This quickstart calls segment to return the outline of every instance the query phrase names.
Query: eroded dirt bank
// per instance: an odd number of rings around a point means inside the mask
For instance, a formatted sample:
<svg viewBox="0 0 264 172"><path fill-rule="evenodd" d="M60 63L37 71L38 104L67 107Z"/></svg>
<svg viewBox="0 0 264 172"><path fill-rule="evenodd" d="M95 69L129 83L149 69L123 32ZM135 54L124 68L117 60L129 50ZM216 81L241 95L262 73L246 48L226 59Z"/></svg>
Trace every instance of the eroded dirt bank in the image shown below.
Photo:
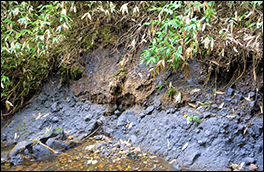
<svg viewBox="0 0 264 172"><path fill-rule="evenodd" d="M250 82L246 83L248 76L242 77L232 88L228 87L219 95L210 90L203 92L202 86L208 77L203 71L201 64L196 60L190 61L192 79L184 80L183 71L172 72L168 71L162 73L154 79L144 64L140 64L139 51L133 59L123 57L124 52L112 54L106 49L99 49L91 53L83 54L84 66L86 70L86 75L72 83L69 88L60 84L60 75L51 76L50 82L45 85L42 92L30 103L8 121L1 122L1 129L9 122L1 134L1 142L8 144L16 143L36 137L46 132L46 128L61 128L76 141L81 140L96 130L95 135L101 134L118 139L128 140L133 144L164 158L169 162L175 159L174 164L174 170L188 169L193 170L229 170L233 164L240 164L244 162L243 170L248 170L251 164L257 165L259 171L263 171L263 116L259 107L263 100L263 76L259 74L259 92L252 90ZM179 104L167 97L168 92L167 87L170 82L182 96L182 100ZM199 116L201 123L193 121L188 125L186 116ZM160 91L154 87L163 83L164 87ZM130 61L123 66L120 64L126 60ZM227 81L221 79L222 85L225 85ZM14 138L16 132L19 137ZM196 106L190 106L189 102Z"/></svg>

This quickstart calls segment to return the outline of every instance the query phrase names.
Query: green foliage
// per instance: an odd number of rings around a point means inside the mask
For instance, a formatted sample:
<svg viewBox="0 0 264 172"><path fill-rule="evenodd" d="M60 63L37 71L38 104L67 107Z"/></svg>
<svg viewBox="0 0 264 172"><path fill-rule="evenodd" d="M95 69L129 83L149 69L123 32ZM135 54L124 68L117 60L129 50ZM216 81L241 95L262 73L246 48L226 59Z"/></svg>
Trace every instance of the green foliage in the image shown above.
<svg viewBox="0 0 264 172"><path fill-rule="evenodd" d="M71 5L75 2L51 2L44 5L39 2L26 1L22 2L12 1L1 1L1 72L1 82L4 86L3 90L1 93L1 100L5 100L9 97L10 101L13 102L19 100L27 95L31 89L38 87L45 78L47 78L50 69L51 69L50 62L51 58L49 53L50 49L58 44L63 38L66 30L70 28L70 21L73 21L67 14L67 5Z"/></svg>
<svg viewBox="0 0 264 172"><path fill-rule="evenodd" d="M189 116L187 119L187 123L191 121L195 121L199 123L201 122L199 118L199 116Z"/></svg>
<svg viewBox="0 0 264 172"><path fill-rule="evenodd" d="M156 88L160 90L162 89L164 85L162 84L155 87Z"/></svg>
<svg viewBox="0 0 264 172"><path fill-rule="evenodd" d="M171 97L172 98L174 92L173 92L175 88L175 87L172 86L169 88L168 89L167 97Z"/></svg>
<svg viewBox="0 0 264 172"><path fill-rule="evenodd" d="M70 69L70 74L74 76L75 78L78 72L79 73L83 71L77 66L75 66L74 69Z"/></svg>
<svg viewBox="0 0 264 172"><path fill-rule="evenodd" d="M155 20L150 23L145 23L145 25L159 25L160 29L155 33L155 37L152 41L152 45L149 46L149 49L145 50L141 56L142 58L142 62L145 62L148 67L153 65L163 59L170 64L168 69L172 68L176 71L181 64L185 62L186 58L184 58L184 52L188 47L192 48L195 54L197 53L199 48L196 36L198 30L200 30L199 23L205 19L209 19L211 14L208 13L206 16L201 19L197 19L197 17L191 18L188 23L185 18L178 14L177 10L181 8L183 4L179 1L180 2L172 2L168 4L161 8L152 7L150 11L154 10L158 10L160 15L165 14L165 18L162 20ZM188 13L191 8L187 10L184 12ZM167 16L170 15L170 17Z"/></svg>
<svg viewBox="0 0 264 172"><path fill-rule="evenodd" d="M57 132L61 132L63 129L60 127L58 127L53 131Z"/></svg>
<svg viewBox="0 0 264 172"><path fill-rule="evenodd" d="M202 103L202 105L206 105L204 104L210 105L210 101L205 101L207 102Z"/></svg>

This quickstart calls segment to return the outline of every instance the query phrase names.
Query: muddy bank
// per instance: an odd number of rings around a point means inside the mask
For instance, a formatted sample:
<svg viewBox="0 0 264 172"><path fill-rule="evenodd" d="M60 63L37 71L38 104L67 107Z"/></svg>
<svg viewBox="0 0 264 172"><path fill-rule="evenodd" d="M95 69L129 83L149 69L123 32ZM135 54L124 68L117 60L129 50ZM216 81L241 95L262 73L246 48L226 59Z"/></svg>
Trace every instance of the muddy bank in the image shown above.
<svg viewBox="0 0 264 172"><path fill-rule="evenodd" d="M44 133L49 129L63 128L67 137L71 136L77 142L87 137L96 130L95 135L101 134L118 139L126 140L135 146L139 146L145 150L153 153L160 157L165 158L168 162L175 159L174 170L184 169L197 170L231 170L230 164L240 164L244 162L243 170L249 170L250 164L255 164L259 172L263 170L263 117L256 103L258 99L263 99L263 92L255 92L251 90L246 90L231 88L226 88L223 95L215 95L213 91L192 93L191 90L200 89L199 64L194 61L193 80L184 81L182 72L175 74L166 71L155 79L150 77L143 64L135 63L134 67L123 70L118 65L122 55L110 57L107 65L98 70L105 61L92 61L95 57L91 55L87 61L87 76L76 81L68 88L60 84L60 75L51 76L51 81L44 86L42 91L32 102L27 105L18 113L12 117L7 126L1 134L1 142L11 144L35 138ZM166 98L166 86L159 91L154 87L164 81L171 82L183 92L183 101L177 105L169 102ZM188 125L186 116L199 116L201 122L192 121ZM188 105L189 101L198 106L201 108L194 108ZM1 128L5 125L7 121L1 121ZM116 72L106 72L105 67ZM218 107L224 102L223 108ZM201 103L208 102L208 104L201 105ZM183 82L185 87L180 87ZM100 76L104 76L102 82ZM249 94L249 100L245 99Z"/></svg>

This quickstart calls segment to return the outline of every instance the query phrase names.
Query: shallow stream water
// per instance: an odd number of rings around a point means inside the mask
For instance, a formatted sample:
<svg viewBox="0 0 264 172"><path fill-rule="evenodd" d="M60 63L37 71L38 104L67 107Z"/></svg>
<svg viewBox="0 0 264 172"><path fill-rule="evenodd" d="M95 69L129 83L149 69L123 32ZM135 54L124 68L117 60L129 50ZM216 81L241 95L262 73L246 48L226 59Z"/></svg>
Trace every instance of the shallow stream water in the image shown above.
<svg viewBox="0 0 264 172"><path fill-rule="evenodd" d="M146 152L142 152L139 147L134 147L127 142L118 142L114 139L100 140L94 138L90 138L80 145L67 151L66 153L61 153L44 158L40 161L25 160L17 166L13 166L8 162L1 164L1 171L21 171L19 170L28 171L43 171L62 170L99 171L103 170L112 171L147 171L170 171L174 170L172 164L170 164L163 159L152 155ZM13 148L9 146L10 147L1 148L1 157L6 157L8 152Z"/></svg>

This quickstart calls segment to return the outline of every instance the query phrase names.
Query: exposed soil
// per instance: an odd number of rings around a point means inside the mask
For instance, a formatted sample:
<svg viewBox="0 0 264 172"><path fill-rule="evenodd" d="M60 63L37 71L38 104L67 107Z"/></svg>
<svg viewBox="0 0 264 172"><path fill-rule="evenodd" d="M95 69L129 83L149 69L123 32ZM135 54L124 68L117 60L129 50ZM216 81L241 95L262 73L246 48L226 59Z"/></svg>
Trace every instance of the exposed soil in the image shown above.
<svg viewBox="0 0 264 172"><path fill-rule="evenodd" d="M223 71L219 70L217 73L213 70L210 75L208 71L208 60L204 60L199 54L197 58L189 59L190 71L191 78L185 79L184 76L184 71L179 69L176 72L171 69L168 71L163 71L154 79L145 64L140 64L141 60L140 56L144 49L139 50L133 57L124 57L125 53L121 47L118 52L113 53L110 51L110 47L101 47L94 51L82 54L86 74L78 80L74 81L72 88L74 95L79 98L88 100L94 103L103 104L108 104L108 113L113 113L116 108L122 112L128 108L137 105L147 106L148 104L152 104L155 96L162 95L160 99L165 107L163 108L180 107L186 106L189 103L195 102L199 97L209 93L211 93L210 99L213 98L213 89L221 91L224 91L225 88L230 87L243 93L256 92L254 88L254 83L252 62L249 59L246 65L246 69L242 76L236 81L235 80L242 73L240 68L236 65L232 67L229 71ZM256 84L259 92L263 94L263 67L259 66L256 69ZM178 103L175 103L175 99L167 96L170 81L175 88L172 93L173 95L179 91L182 95L182 102ZM198 95L196 94L191 94L190 91L195 88L200 88L203 92ZM261 105L263 101L261 96L254 98ZM163 84L163 89L159 90L155 88L155 86ZM125 65L121 65L126 61Z"/></svg>

